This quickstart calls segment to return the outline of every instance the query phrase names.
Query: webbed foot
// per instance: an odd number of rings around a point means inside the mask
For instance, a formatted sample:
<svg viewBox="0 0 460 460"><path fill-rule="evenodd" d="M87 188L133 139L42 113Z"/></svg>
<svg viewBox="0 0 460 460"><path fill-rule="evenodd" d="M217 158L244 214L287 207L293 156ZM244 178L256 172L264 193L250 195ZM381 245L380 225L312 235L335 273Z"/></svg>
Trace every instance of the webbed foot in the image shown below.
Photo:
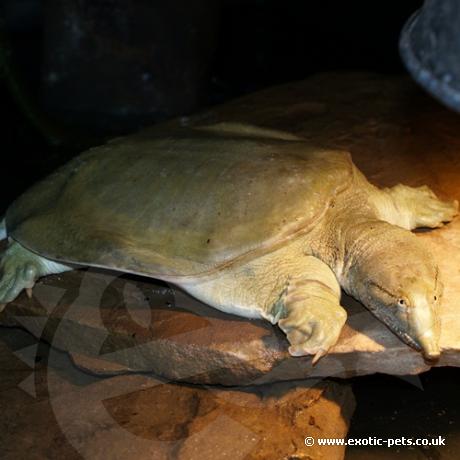
<svg viewBox="0 0 460 460"><path fill-rule="evenodd" d="M434 192L426 185L419 187L411 187L400 184L388 190L399 212L401 222L396 222L396 224L404 227L410 229L421 227L435 228L441 227L446 223L451 221L458 213L459 204L457 200L449 201L444 201L438 198Z"/></svg>
<svg viewBox="0 0 460 460"><path fill-rule="evenodd" d="M458 213L458 201L441 201L430 188L426 186L423 186L416 189L417 193L416 199L414 201L414 207L416 210L416 227L428 227L432 228L441 227L446 222L450 222Z"/></svg>
<svg viewBox="0 0 460 460"><path fill-rule="evenodd" d="M339 305L335 303L324 302L325 299L316 299L318 303L313 303L298 300L291 303L287 309L288 315L278 322L279 327L286 333L287 338L290 343L289 352L292 356L314 355L312 362L313 365L322 357L326 355L331 347L336 344L343 326L345 323L347 315L344 309Z"/></svg>
<svg viewBox="0 0 460 460"><path fill-rule="evenodd" d="M54 273L59 273L65 271L72 269L71 268L46 259L28 250L16 242L12 242L5 251L0 262L1 277L0 282L0 311L2 311L6 304L12 301L25 289L30 297L31 296L33 287L36 281L39 277Z"/></svg>

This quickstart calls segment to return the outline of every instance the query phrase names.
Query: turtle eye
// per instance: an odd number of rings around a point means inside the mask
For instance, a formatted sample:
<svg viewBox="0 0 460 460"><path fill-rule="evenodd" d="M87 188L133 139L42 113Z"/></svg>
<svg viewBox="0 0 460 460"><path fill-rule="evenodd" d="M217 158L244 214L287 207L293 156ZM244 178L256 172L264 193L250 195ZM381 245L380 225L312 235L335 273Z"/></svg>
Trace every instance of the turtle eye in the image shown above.
<svg viewBox="0 0 460 460"><path fill-rule="evenodd" d="M406 303L404 299L399 299L398 301L398 305L401 306L406 306Z"/></svg>
<svg viewBox="0 0 460 460"><path fill-rule="evenodd" d="M434 297L434 301L437 301L437 296L435 295Z"/></svg>

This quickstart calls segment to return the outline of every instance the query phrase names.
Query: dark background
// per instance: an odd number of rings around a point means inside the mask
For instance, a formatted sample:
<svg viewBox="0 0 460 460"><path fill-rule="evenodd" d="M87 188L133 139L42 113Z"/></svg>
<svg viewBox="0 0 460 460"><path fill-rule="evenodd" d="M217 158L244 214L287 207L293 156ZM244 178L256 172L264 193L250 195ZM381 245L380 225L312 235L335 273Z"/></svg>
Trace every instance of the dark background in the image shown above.
<svg viewBox="0 0 460 460"><path fill-rule="evenodd" d="M131 19L131 30L144 27L138 47L156 46L167 56L171 47L176 49L189 39L182 31L194 20L194 27L202 30L212 26L213 32L205 36L205 41L186 53L197 52L198 56L180 54L176 62L155 65L154 71L165 79L164 88L167 93L170 69L182 65L192 66L194 61L200 59L200 82L192 81L197 93L192 102L182 105L181 86L165 99L170 108L154 115L142 113L133 119L119 117L113 123L109 118L103 126L98 125L100 117L84 113L85 124L68 122L66 107L86 98L92 105L89 111L97 112L99 103L103 110L115 112L116 103L107 109L108 101L128 95L134 86L119 76L120 84L116 87L118 69L114 60L98 67L93 61L86 64L89 70L85 75L76 73L61 92L47 95L43 79L49 74L44 56L66 52L64 32L55 25L63 21L72 4L94 5L94 11L87 8L85 15L105 22L107 40L102 46L109 47L119 31L109 28L124 17L116 8L127 4L125 0L2 0L0 12L2 19L2 39L0 45L0 80L1 148L4 181L1 186L0 208L4 209L8 203L31 183L82 149L111 135L127 132L155 121L201 109L268 86L305 78L317 72L341 70L367 70L388 73L405 73L398 54L398 37L404 22L422 4L421 0L406 0L402 2L373 1L237 0L212 0L159 2L138 0L127 3L143 5L142 13ZM145 5L161 5L170 4L169 13L160 12L163 16L159 24L155 24L156 10L148 10ZM112 85L103 99L100 79L104 72L110 72ZM71 55L64 65L68 69L83 67L81 60L72 64ZM128 102L135 107L144 96L140 91L137 101L134 96ZM80 51L83 56L91 55L93 48ZM26 99L27 108L17 102ZM74 95L79 84L81 94ZM148 20L153 24L149 30Z"/></svg>

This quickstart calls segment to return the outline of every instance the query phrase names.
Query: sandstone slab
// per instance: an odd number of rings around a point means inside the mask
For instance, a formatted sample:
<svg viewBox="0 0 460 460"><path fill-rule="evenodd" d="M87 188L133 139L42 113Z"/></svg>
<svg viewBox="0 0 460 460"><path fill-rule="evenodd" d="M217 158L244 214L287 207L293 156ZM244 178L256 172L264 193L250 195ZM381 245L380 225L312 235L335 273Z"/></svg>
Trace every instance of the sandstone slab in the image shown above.
<svg viewBox="0 0 460 460"><path fill-rule="evenodd" d="M399 375L420 373L430 368L420 355L403 344L356 301L344 295L343 303L348 310L349 318L337 345L313 368L309 357L293 358L288 355L286 339L277 328L260 321L250 321L224 314L199 303L182 293L154 281L93 271L66 273L43 280L35 287L33 300L22 295L0 315L0 322L5 325L19 325L59 348L69 352L77 364L94 372L111 374L133 371L152 371L163 378L199 383L216 383L236 385L314 377L336 376L343 377L380 372ZM315 145L350 150L354 161L370 180L380 186L392 186L399 182L415 186L426 184L442 197L460 199L460 118L423 93L409 79L363 74L325 74L251 95L189 119L172 122L198 124L222 121L243 121L266 127L286 130L310 139ZM460 366L460 218L443 228L417 234L431 245L444 279L445 290L440 312L442 324L441 346L443 353L437 366Z"/></svg>
<svg viewBox="0 0 460 460"><path fill-rule="evenodd" d="M165 383L157 379L139 375L118 376L104 379L92 379L73 370L69 362L65 363L52 349L40 364L27 364L28 358L38 357L36 353L30 353L30 345L14 351L2 341L3 332L0 337L0 382L6 377L14 384L0 387L0 404L2 408L0 423L0 450L2 459L48 459L193 460L214 460L230 458L234 460L325 459L344 459L344 446L305 446L304 437L345 437L355 405L354 399L350 386L329 381L287 382L261 386L230 389Z"/></svg>

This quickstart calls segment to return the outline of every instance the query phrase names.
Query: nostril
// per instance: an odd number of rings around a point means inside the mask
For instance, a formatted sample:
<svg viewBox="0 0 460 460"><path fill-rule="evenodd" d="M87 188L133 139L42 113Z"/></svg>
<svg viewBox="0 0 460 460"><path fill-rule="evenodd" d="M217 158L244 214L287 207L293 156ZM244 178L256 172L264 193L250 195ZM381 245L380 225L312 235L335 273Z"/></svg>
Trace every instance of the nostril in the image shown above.
<svg viewBox="0 0 460 460"><path fill-rule="evenodd" d="M436 361L440 358L441 352L438 342L437 338L435 336L435 331L428 329L418 338L421 346L422 346L422 351L424 359L428 361Z"/></svg>

